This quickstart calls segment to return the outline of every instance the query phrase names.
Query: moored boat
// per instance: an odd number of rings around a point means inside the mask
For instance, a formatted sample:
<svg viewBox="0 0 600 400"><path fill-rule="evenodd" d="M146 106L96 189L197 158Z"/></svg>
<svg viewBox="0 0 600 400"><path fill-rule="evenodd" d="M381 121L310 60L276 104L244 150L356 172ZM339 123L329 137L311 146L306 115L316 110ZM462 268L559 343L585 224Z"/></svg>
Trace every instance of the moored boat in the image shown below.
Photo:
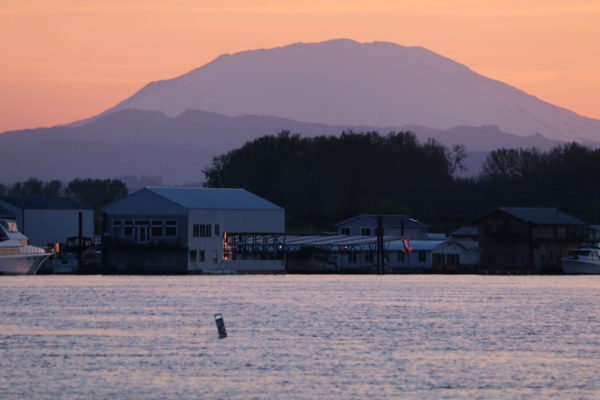
<svg viewBox="0 0 600 400"><path fill-rule="evenodd" d="M561 265L564 273L569 274L600 274L600 247L584 247L571 250L566 257L562 259Z"/></svg>
<svg viewBox="0 0 600 400"><path fill-rule="evenodd" d="M8 219L0 219L0 274L9 275L16 275L35 274L50 255L50 254L43 249L38 247L29 245L27 237L22 234L18 231L16 221Z"/></svg>

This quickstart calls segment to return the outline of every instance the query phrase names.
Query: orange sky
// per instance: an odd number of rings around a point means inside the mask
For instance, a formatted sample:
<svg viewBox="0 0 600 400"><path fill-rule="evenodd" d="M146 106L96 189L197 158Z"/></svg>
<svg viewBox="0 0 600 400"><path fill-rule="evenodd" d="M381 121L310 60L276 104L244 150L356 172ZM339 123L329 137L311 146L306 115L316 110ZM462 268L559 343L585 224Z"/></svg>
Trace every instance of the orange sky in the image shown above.
<svg viewBox="0 0 600 400"><path fill-rule="evenodd" d="M348 38L363 42L381 40L406 45L420 45L468 66L481 74L506 82L542 99L589 117L600 118L600 0L427 0L403 1L364 0L221 0L217 1L191 0L0 0L0 131L67 123L97 114L129 96L149 81L174 77L200 66L221 54L249 49L274 47L300 41L313 42L339 38Z"/></svg>

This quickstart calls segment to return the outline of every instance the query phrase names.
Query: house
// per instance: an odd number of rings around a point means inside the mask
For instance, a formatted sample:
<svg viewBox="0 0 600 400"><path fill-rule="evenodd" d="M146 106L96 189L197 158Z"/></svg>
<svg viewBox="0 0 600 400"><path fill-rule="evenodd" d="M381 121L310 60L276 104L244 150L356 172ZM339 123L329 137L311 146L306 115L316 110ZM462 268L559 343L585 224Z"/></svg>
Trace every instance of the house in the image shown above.
<svg viewBox="0 0 600 400"><path fill-rule="evenodd" d="M427 233L429 226L426 224L404 215L382 215L382 223L384 231L383 235L392 236L400 236L415 239L427 239ZM361 214L356 216L335 224L337 233L341 235L354 236L376 236L376 232L378 221L378 215L370 214Z"/></svg>
<svg viewBox="0 0 600 400"><path fill-rule="evenodd" d="M509 270L537 272L544 271L559 271L561 258L572 248L580 244L585 238L585 229L586 225L583 221L556 208L520 208L502 207L474 221L479 225L479 244L481 252L481 263L483 269L497 270L504 271Z"/></svg>
<svg viewBox="0 0 600 400"><path fill-rule="evenodd" d="M417 269L436 271L436 272L473 271L477 266L479 262L479 254L476 241L458 241L451 239L445 239L441 240L410 240L407 244L412 250L408 253L404 241L392 241L386 249L387 257L387 268L392 271L401 272L404 270Z"/></svg>
<svg viewBox="0 0 600 400"><path fill-rule="evenodd" d="M205 273L284 272L283 253L277 244L285 231L285 210L278 206L243 189L145 187L104 207L104 228L103 239L104 263L120 271L184 273L190 272Z"/></svg>
<svg viewBox="0 0 600 400"><path fill-rule="evenodd" d="M30 244L37 246L45 246L56 243L66 243L68 238L79 236L79 222L81 217L82 236L92 238L94 233L94 225L93 210L77 201L66 197L40 197L18 196L1 196L0 205L14 215L19 231L28 237Z"/></svg>

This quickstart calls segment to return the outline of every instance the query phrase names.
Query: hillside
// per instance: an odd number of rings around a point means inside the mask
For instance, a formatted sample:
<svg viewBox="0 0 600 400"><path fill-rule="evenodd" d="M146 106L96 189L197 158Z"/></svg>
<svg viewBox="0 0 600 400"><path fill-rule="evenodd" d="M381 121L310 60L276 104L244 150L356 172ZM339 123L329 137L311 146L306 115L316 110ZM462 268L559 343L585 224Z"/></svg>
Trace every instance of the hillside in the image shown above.
<svg viewBox="0 0 600 400"><path fill-rule="evenodd" d="M120 177L126 175L161 176L166 183L200 182L204 179L202 170L210 164L212 157L225 153L259 136L278 133L281 129L300 133L304 136L339 135L343 130L388 132L411 130L422 142L432 136L448 146L458 143L466 144L468 150L476 152L467 161L471 174L476 174L486 151L502 146L509 147L537 147L545 150L558 143L539 136L519 137L503 132L493 126L473 127L456 127L446 131L414 126L380 128L363 126L312 124L281 118L257 116L229 117L221 114L198 111L187 111L173 118L159 112L135 110L122 110L83 124L79 126L63 126L10 132L0 135L0 166L3 184L33 176L45 179L57 178L67 180L77 177Z"/></svg>

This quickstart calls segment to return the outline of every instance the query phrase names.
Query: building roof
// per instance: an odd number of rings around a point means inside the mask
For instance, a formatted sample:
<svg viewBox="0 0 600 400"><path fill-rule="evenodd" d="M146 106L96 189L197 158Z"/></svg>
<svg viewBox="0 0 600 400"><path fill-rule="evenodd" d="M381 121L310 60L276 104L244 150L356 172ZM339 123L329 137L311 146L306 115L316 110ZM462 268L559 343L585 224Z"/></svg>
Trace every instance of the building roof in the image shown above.
<svg viewBox="0 0 600 400"><path fill-rule="evenodd" d="M15 215L10 211L0 206L0 218L7 219L15 219Z"/></svg>
<svg viewBox="0 0 600 400"><path fill-rule="evenodd" d="M527 208L505 207L501 207L499 210L527 222L531 221L534 224L568 225L586 225L583 221L562 211L557 208Z"/></svg>
<svg viewBox="0 0 600 400"><path fill-rule="evenodd" d="M464 226L457 229L450 233L451 236L458 237L463 237L468 236L466 237L478 236L479 234L479 227L475 226Z"/></svg>
<svg viewBox="0 0 600 400"><path fill-rule="evenodd" d="M147 187L146 189L151 191L188 209L233 209L246 210L250 209L259 210L282 210L282 208L258 196L243 189L215 188L202 188L192 187L188 188L158 187Z"/></svg>
<svg viewBox="0 0 600 400"><path fill-rule="evenodd" d="M73 199L65 197L44 197L22 196L2 196L0 199L16 207L23 209L86 209L90 208Z"/></svg>
<svg viewBox="0 0 600 400"><path fill-rule="evenodd" d="M409 217L405 215L381 215L382 219L382 223L384 227L400 227L403 225L406 227L413 227L418 226L423 227L427 227L428 225L415 219ZM338 226L346 224L356 219L361 218L367 219L375 225L377 225L379 215L375 214L361 214L345 220L334 225Z"/></svg>

